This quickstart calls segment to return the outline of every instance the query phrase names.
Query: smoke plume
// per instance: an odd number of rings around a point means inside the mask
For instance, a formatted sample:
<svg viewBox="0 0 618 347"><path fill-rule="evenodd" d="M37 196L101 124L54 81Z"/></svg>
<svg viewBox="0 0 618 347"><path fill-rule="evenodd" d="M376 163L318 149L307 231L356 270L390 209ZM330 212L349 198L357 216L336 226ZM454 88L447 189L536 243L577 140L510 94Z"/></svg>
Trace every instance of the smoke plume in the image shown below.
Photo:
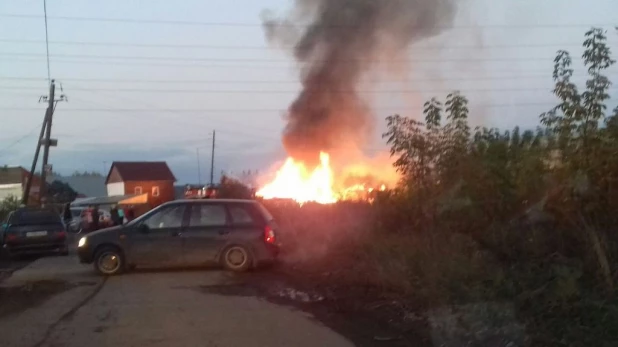
<svg viewBox="0 0 618 347"><path fill-rule="evenodd" d="M452 23L456 10L455 0L295 0L293 10L283 18L265 18L264 23L267 37L271 42L292 45L294 57L301 66L302 91L288 109L286 117L287 125L283 135L284 146L291 156L311 163L317 159L319 151L328 151L344 145L352 144L362 148L373 127L373 117L367 102L360 94L358 88L364 77L381 63L392 65L397 58L406 59L406 53L410 45L418 40L438 34Z"/></svg>

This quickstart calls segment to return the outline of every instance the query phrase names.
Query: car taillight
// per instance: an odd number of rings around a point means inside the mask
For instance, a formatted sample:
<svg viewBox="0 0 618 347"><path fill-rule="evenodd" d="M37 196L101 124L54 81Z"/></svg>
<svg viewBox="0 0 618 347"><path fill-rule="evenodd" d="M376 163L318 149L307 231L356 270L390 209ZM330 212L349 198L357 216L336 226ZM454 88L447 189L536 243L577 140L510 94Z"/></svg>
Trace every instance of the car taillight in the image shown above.
<svg viewBox="0 0 618 347"><path fill-rule="evenodd" d="M266 243L273 244L276 242L276 236L274 231L270 226L266 226L264 230L264 239Z"/></svg>
<svg viewBox="0 0 618 347"><path fill-rule="evenodd" d="M17 239L17 235L16 234L8 233L10 234L6 234L6 241L13 241Z"/></svg>
<svg viewBox="0 0 618 347"><path fill-rule="evenodd" d="M65 238L67 234L66 231L60 231L57 233L57 237L61 239L64 239Z"/></svg>

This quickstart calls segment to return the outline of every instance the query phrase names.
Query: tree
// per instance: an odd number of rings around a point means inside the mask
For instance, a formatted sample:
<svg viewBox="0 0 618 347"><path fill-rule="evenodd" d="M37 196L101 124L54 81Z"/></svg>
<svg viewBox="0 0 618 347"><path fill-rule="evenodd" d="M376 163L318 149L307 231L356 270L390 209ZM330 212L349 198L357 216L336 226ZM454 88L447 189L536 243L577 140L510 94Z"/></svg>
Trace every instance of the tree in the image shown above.
<svg viewBox="0 0 618 347"><path fill-rule="evenodd" d="M18 198L14 196L9 196L0 202L0 222L4 222L9 213L17 209L21 206L21 200Z"/></svg>
<svg viewBox="0 0 618 347"><path fill-rule="evenodd" d="M221 198L238 199L249 199L253 198L254 192L250 188L243 184L239 181L228 177L224 175L222 175L217 193L217 197Z"/></svg>
<svg viewBox="0 0 618 347"><path fill-rule="evenodd" d="M74 177L103 177L103 175L101 173L93 171L91 172L87 171L79 172L81 171L76 171L71 175Z"/></svg>
<svg viewBox="0 0 618 347"><path fill-rule="evenodd" d="M47 201L51 203L66 203L74 201L78 194L69 184L56 180L48 186L47 197Z"/></svg>

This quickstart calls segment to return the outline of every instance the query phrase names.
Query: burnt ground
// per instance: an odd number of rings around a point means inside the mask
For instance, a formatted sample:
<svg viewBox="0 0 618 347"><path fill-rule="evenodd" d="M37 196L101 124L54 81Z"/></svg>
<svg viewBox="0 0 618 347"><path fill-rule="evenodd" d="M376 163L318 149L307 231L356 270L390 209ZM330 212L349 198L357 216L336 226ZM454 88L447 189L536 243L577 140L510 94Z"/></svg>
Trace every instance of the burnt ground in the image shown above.
<svg viewBox="0 0 618 347"><path fill-rule="evenodd" d="M428 325L425 318L411 312L424 312L409 302L405 303L401 296L386 293L380 289L356 285L346 285L328 278L330 274L311 274L279 266L268 271L261 271L242 274L230 274L230 282L221 285L200 287L201 291L218 295L259 297L273 303L292 307L309 313L317 320L347 338L358 346L432 346Z"/></svg>

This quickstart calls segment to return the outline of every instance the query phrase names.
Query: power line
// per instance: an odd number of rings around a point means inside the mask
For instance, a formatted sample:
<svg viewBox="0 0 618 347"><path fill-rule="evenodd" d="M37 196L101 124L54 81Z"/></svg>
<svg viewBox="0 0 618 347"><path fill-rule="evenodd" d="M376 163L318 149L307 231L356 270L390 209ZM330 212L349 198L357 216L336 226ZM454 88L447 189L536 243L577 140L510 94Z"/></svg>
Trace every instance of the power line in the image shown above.
<svg viewBox="0 0 618 347"><path fill-rule="evenodd" d="M516 92L529 92L542 91L551 92L553 87L541 88L520 88L461 88L439 89L420 89L398 90L330 90L326 91L316 88L315 90L307 89L303 91L313 93L338 94L407 94L430 93L450 93L454 91L460 91L464 93L473 92L505 92L509 93ZM214 89L210 90L188 89L158 89L136 88L110 88L70 87L74 91L96 91L121 92L155 93L218 94L298 94L298 90L224 90ZM9 90L38 90L34 87L8 87L0 86L0 90L6 89ZM617 91L618 88L608 88L607 91Z"/></svg>
<svg viewBox="0 0 618 347"><path fill-rule="evenodd" d="M24 135L20 137L16 140L0 150L0 155L4 155L2 154L7 151L27 138L33 135L34 132L39 129L43 126L42 122L41 124L38 124L29 131ZM39 110L41 109L37 109L37 111Z"/></svg>
<svg viewBox="0 0 618 347"><path fill-rule="evenodd" d="M49 41L51 45L85 46L122 47L149 48L197 49L243 50L264 50L293 49L298 46L279 46L275 47L267 46L239 46L221 45L199 44L175 44L153 43L135 43L113 42L77 41ZM470 45L437 46L425 45L416 45L412 46L411 50L437 50L441 51L453 49L470 49L477 50L500 49L523 48L563 48L567 47L572 48L583 48L582 42L572 43L568 42L562 43L551 42L553 43L533 43L511 44ZM8 39L0 38L0 42L27 44L41 44L46 41L36 40ZM613 44L613 41L608 41L608 44Z"/></svg>
<svg viewBox="0 0 618 347"><path fill-rule="evenodd" d="M252 65L244 65L196 64L182 64L164 63L142 62L111 61L81 60L51 59L54 63L67 64L97 65L114 66L129 66L145 68L154 66L159 67L188 68L194 68L207 69L211 68L220 69L239 69L244 68L249 69L270 70L283 71L282 66L263 66L251 64ZM442 66L438 68L430 68L426 67L413 69L417 71L454 72L461 72L460 68L449 69ZM18 60L2 58L0 55L0 60L9 61L15 63L39 63L40 58L26 58L36 60L30 60L20 59ZM486 71L490 68L486 66L467 66L465 70L480 71ZM550 71L545 68L540 68L538 69L525 69L528 71ZM507 70L499 68L500 71L507 72L520 72L523 70ZM552 59L546 59L547 63L552 62ZM290 61L290 65L296 62Z"/></svg>
<svg viewBox="0 0 618 347"><path fill-rule="evenodd" d="M48 18L53 20L76 21L98 22L121 23L152 24L180 25L193 26L215 26L238 27L248 27L252 28L259 27L263 27L264 23L234 22L217 22L195 21L154 19L118 18L96 17L66 16L49 16ZM602 27L614 27L616 24L603 24L599 23L595 24L575 24L556 23L552 24L477 24L471 25L441 26L438 28L447 29L472 29L477 30L483 28L511 28L515 29L530 28L579 28ZM308 25L285 23L277 23L276 26L280 27L299 28L322 27L343 27L350 28L359 27L359 25L351 25L334 23L325 25ZM36 15L2 13L0 17L8 18L31 19L41 19L42 16Z"/></svg>
<svg viewBox="0 0 618 347"><path fill-rule="evenodd" d="M289 63L296 61L284 59L254 59L250 58L246 59L226 58L190 58L168 57L144 56L108 56L94 55L72 54L52 54L51 58L92 59L100 60L104 59L113 60L133 60L183 62L212 62L219 63L223 62L230 63ZM553 57L502 57L498 58L483 58L431 59L365 59L361 58L357 59L341 59L323 60L317 59L304 61L301 63L321 63L344 62L390 63L419 63L466 62L524 62L541 61L552 62ZM30 57L36 58L44 56L45 54L13 52L0 52L1 56ZM577 61L582 59L573 57L572 60Z"/></svg>
<svg viewBox="0 0 618 347"><path fill-rule="evenodd" d="M184 109L140 109L102 108L66 108L61 112L75 112L130 113L218 113L267 113L286 112L286 108L260 109L194 109L190 110ZM555 106L558 102L554 103L548 102L541 102L535 103L533 102L517 103L506 103L482 104L470 103L470 107L509 107L550 106ZM424 104L418 104L416 108L405 107L371 108L375 111L416 111L418 107L422 107ZM27 111L42 110L40 108L0 107L0 110Z"/></svg>
<svg viewBox="0 0 618 347"><path fill-rule="evenodd" d="M44 13L45 33L46 54L47 65L48 79L48 80L51 85L51 78L50 65L49 56L50 58L49 49L48 26L48 18L47 13L46 0L43 0Z"/></svg>
<svg viewBox="0 0 618 347"><path fill-rule="evenodd" d="M154 83L185 84L244 84L300 84L301 82L294 80L200 80L195 80L145 79L127 79L121 78L117 79L101 78L72 78L62 78L62 81L87 82L116 83L143 83L150 84ZM522 74L506 76L496 76L480 77L476 76L454 77L435 78L437 77L427 78L411 78L406 80L400 81L400 83L415 82L440 81L473 81L496 80L544 79L554 79L548 72L541 74L529 74L531 75ZM0 80L37 81L43 81L47 79L40 77L22 77L0 76ZM584 73L574 73L572 77L588 77L591 75ZM388 83L395 83L394 80ZM610 78L613 76L607 76Z"/></svg>

